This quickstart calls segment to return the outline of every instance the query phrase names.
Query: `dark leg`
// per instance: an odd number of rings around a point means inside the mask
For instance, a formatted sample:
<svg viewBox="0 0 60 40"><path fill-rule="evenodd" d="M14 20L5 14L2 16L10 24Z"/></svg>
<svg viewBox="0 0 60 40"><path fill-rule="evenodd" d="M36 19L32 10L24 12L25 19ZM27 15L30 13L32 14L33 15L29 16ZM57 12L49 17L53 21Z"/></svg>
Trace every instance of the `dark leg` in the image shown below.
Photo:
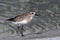
<svg viewBox="0 0 60 40"><path fill-rule="evenodd" d="M23 35L24 37L23 33L23 25L22 27L18 27L18 31L20 31L22 37Z"/></svg>
<svg viewBox="0 0 60 40"><path fill-rule="evenodd" d="M23 33L23 25L21 28L21 35L24 36Z"/></svg>

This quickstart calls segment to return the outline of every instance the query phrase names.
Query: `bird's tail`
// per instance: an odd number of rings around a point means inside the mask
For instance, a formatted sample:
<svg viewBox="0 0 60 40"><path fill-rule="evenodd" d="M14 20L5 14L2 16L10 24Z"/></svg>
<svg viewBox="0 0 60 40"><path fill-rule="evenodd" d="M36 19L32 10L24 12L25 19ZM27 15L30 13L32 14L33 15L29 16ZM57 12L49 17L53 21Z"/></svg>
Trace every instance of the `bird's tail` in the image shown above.
<svg viewBox="0 0 60 40"><path fill-rule="evenodd" d="M10 18L0 18L0 23L8 22L9 21L13 21L13 18L9 19Z"/></svg>
<svg viewBox="0 0 60 40"><path fill-rule="evenodd" d="M6 21L13 21L15 19L13 18L9 18L11 19L6 19Z"/></svg>

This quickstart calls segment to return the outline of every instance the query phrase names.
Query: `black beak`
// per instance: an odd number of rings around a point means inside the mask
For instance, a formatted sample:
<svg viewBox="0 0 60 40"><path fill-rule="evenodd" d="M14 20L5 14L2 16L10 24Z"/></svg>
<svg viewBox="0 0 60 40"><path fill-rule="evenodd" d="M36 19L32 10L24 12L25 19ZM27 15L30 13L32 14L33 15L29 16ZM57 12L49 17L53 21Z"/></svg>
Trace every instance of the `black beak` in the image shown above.
<svg viewBox="0 0 60 40"><path fill-rule="evenodd" d="M40 16L37 14L35 14L35 16Z"/></svg>

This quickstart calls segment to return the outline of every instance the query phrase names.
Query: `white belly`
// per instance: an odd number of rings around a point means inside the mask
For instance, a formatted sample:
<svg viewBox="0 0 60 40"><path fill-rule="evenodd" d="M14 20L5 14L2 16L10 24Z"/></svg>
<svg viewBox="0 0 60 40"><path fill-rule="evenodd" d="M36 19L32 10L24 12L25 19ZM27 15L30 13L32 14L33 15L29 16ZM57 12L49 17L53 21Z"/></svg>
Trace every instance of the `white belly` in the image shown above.
<svg viewBox="0 0 60 40"><path fill-rule="evenodd" d="M18 22L11 22L14 24L26 24L28 22L25 20Z"/></svg>

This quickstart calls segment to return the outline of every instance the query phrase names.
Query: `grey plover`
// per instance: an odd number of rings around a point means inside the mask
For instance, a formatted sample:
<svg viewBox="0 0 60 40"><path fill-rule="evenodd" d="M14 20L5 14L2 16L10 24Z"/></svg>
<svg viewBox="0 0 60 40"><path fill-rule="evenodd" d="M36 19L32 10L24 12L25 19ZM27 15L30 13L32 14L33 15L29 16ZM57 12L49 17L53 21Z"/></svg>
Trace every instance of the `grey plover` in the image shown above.
<svg viewBox="0 0 60 40"><path fill-rule="evenodd" d="M10 21L14 24L18 24L20 26L16 28L20 31L20 32L22 36L24 36L23 33L23 25L21 28L20 25L23 24L21 25L29 23L36 14L37 13L31 11L26 13L25 13L17 16L13 18L7 19L7 21Z"/></svg>

